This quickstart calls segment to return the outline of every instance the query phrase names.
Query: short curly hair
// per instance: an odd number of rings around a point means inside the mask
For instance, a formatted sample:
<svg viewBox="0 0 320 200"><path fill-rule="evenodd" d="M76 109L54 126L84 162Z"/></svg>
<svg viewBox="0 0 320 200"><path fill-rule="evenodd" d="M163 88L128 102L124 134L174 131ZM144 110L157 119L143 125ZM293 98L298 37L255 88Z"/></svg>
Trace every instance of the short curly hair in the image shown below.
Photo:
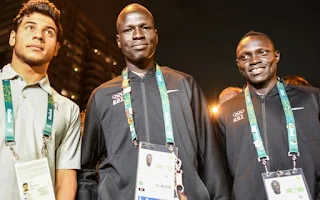
<svg viewBox="0 0 320 200"><path fill-rule="evenodd" d="M60 22L60 10L51 2L47 0L29 0L28 2L24 3L22 7L17 15L14 19L12 25L12 30L17 31L17 30L21 23L24 17L34 13L40 13L50 17L54 21L57 28L58 29L57 38L58 42L60 40L63 34L63 30L62 26Z"/></svg>

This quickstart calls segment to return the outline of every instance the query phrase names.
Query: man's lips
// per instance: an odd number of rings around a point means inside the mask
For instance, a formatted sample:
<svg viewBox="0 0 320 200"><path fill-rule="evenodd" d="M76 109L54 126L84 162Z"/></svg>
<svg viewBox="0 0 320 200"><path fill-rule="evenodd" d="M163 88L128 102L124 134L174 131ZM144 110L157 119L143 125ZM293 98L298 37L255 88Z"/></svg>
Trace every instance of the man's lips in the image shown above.
<svg viewBox="0 0 320 200"><path fill-rule="evenodd" d="M149 45L145 44L135 44L137 45L132 45L132 48L136 50L144 49Z"/></svg>
<svg viewBox="0 0 320 200"><path fill-rule="evenodd" d="M257 68L250 69L249 72L253 75L257 75L261 73L263 72L261 71L263 71L265 67L255 67Z"/></svg>
<svg viewBox="0 0 320 200"><path fill-rule="evenodd" d="M43 47L42 47L39 45L27 45L28 48L31 48L35 50L42 50L40 51L44 50Z"/></svg>
<svg viewBox="0 0 320 200"><path fill-rule="evenodd" d="M250 69L249 72L259 71L265 68L266 67L257 67Z"/></svg>

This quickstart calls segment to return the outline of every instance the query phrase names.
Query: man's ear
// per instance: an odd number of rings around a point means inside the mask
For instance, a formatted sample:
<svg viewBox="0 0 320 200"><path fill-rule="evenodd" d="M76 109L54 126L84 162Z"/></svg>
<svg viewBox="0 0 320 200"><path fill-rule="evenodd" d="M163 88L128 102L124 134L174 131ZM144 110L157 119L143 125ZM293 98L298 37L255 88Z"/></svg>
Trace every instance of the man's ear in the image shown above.
<svg viewBox="0 0 320 200"><path fill-rule="evenodd" d="M157 29L155 29L156 39L156 44L158 44L158 33Z"/></svg>
<svg viewBox="0 0 320 200"><path fill-rule="evenodd" d="M275 56L278 63L280 60L280 51L278 50L275 51Z"/></svg>
<svg viewBox="0 0 320 200"><path fill-rule="evenodd" d="M60 46L60 43L58 41L55 47L54 56L57 56L58 55L58 51Z"/></svg>
<svg viewBox="0 0 320 200"><path fill-rule="evenodd" d="M9 45L12 47L15 45L16 41L16 32L12 30L10 33L9 41Z"/></svg>
<svg viewBox="0 0 320 200"><path fill-rule="evenodd" d="M121 49L120 36L121 35L117 34L116 37L117 44L119 49Z"/></svg>

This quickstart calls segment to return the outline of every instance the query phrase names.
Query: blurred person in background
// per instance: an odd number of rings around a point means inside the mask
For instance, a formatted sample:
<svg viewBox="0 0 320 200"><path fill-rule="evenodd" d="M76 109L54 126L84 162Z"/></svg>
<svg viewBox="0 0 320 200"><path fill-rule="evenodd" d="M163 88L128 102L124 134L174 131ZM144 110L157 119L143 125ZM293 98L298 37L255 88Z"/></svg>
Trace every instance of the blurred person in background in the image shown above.
<svg viewBox="0 0 320 200"><path fill-rule="evenodd" d="M238 87L228 87L224 89L223 89L219 95L219 99L218 101L219 105L230 99L235 96L242 92L242 88Z"/></svg>
<svg viewBox="0 0 320 200"><path fill-rule="evenodd" d="M298 85L307 86L311 86L311 85L306 79L301 76L295 75L287 75L289 76L284 76L282 79L288 84Z"/></svg>

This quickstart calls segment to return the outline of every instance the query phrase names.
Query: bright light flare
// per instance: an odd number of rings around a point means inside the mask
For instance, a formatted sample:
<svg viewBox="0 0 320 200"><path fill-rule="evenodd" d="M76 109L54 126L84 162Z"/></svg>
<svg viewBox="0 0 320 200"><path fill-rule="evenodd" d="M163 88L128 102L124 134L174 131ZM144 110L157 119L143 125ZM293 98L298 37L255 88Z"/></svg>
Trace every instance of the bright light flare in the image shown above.
<svg viewBox="0 0 320 200"><path fill-rule="evenodd" d="M211 112L214 114L217 114L219 111L219 105L215 105L217 106L212 106L211 108Z"/></svg>

